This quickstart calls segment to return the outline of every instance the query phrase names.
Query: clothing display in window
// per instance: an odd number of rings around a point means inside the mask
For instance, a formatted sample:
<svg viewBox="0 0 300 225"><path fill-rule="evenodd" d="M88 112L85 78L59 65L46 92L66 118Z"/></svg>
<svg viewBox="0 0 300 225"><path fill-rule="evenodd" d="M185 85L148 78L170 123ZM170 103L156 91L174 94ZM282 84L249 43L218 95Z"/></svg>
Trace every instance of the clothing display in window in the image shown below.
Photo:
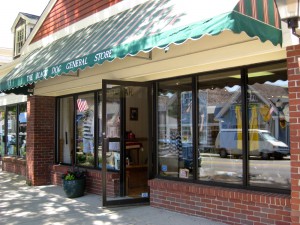
<svg viewBox="0 0 300 225"><path fill-rule="evenodd" d="M93 141L94 137L93 138L94 128L93 130L94 126L93 117L89 115L86 115L88 116L84 119L83 126L83 152L86 153L92 153L94 149L94 145Z"/></svg>

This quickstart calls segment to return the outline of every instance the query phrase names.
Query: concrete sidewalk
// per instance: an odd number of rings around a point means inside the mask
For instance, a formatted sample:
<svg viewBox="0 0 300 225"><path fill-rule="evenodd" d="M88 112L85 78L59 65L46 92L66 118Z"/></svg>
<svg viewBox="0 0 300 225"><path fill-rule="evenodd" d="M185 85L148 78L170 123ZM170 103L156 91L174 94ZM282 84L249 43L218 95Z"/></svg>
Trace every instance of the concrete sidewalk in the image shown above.
<svg viewBox="0 0 300 225"><path fill-rule="evenodd" d="M105 209L101 207L101 196L92 194L88 194L82 197L73 199L66 198L61 186L52 186L54 185L33 187L25 185L25 179L18 175L0 171L0 224L11 225L21 224L36 225L64 225L68 224L77 225L81 224L88 225L179 225L221 225L222 223L215 222L202 218L176 213L161 209L154 208L149 206L127 207L122 207L110 209Z"/></svg>

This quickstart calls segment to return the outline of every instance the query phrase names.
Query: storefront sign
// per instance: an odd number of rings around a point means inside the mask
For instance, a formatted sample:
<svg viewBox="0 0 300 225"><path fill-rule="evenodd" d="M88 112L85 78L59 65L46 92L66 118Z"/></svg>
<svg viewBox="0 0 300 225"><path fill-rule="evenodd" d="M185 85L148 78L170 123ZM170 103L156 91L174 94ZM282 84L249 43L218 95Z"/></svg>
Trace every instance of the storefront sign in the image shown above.
<svg viewBox="0 0 300 225"><path fill-rule="evenodd" d="M50 78L58 75L67 74L71 71L75 71L79 69L84 69L87 65L92 66L96 63L100 64L107 60L117 57L113 55L113 49L108 49L110 50L106 50L85 56L85 57L74 59L74 60L63 63L49 67L43 69L43 70L35 72L36 73L29 74L21 78L13 79L7 81L6 83L8 88L10 88L16 86L23 86L29 83L32 83L37 81L38 80L42 80Z"/></svg>
<svg viewBox="0 0 300 225"><path fill-rule="evenodd" d="M45 78L46 80L48 72L48 71L46 68L45 70L37 72L36 72L35 76L35 80L39 80Z"/></svg>
<svg viewBox="0 0 300 225"><path fill-rule="evenodd" d="M82 66L87 65L87 57L80 59L78 59L74 60L68 63L67 62L66 69L70 69L77 68Z"/></svg>
<svg viewBox="0 0 300 225"><path fill-rule="evenodd" d="M96 62L106 59L111 58L112 53L112 49L102 52L96 54L94 60L94 62Z"/></svg>

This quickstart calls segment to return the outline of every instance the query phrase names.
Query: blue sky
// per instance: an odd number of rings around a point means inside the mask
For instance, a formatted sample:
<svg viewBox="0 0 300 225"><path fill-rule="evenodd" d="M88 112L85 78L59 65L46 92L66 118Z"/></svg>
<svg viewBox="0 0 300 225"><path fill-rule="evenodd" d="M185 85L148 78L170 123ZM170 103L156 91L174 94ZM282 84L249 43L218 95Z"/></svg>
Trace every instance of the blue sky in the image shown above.
<svg viewBox="0 0 300 225"><path fill-rule="evenodd" d="M11 33L11 27L19 12L23 12L32 14L40 16L50 0L9 0L4 2L6 4L2 4L0 8L0 30L1 34L0 39L0 47L5 48L12 48L13 46L13 37Z"/></svg>

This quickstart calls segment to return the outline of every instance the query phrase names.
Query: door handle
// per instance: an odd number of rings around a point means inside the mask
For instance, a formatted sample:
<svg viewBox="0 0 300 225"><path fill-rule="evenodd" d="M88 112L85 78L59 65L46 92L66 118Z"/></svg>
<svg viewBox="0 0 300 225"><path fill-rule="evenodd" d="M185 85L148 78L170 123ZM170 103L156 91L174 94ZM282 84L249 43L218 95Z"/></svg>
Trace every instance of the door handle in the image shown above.
<svg viewBox="0 0 300 225"><path fill-rule="evenodd" d="M108 152L109 140L109 138L103 138L103 149L104 153Z"/></svg>
<svg viewBox="0 0 300 225"><path fill-rule="evenodd" d="M68 145L68 135L67 134L69 133L65 132L65 135L66 145Z"/></svg>

